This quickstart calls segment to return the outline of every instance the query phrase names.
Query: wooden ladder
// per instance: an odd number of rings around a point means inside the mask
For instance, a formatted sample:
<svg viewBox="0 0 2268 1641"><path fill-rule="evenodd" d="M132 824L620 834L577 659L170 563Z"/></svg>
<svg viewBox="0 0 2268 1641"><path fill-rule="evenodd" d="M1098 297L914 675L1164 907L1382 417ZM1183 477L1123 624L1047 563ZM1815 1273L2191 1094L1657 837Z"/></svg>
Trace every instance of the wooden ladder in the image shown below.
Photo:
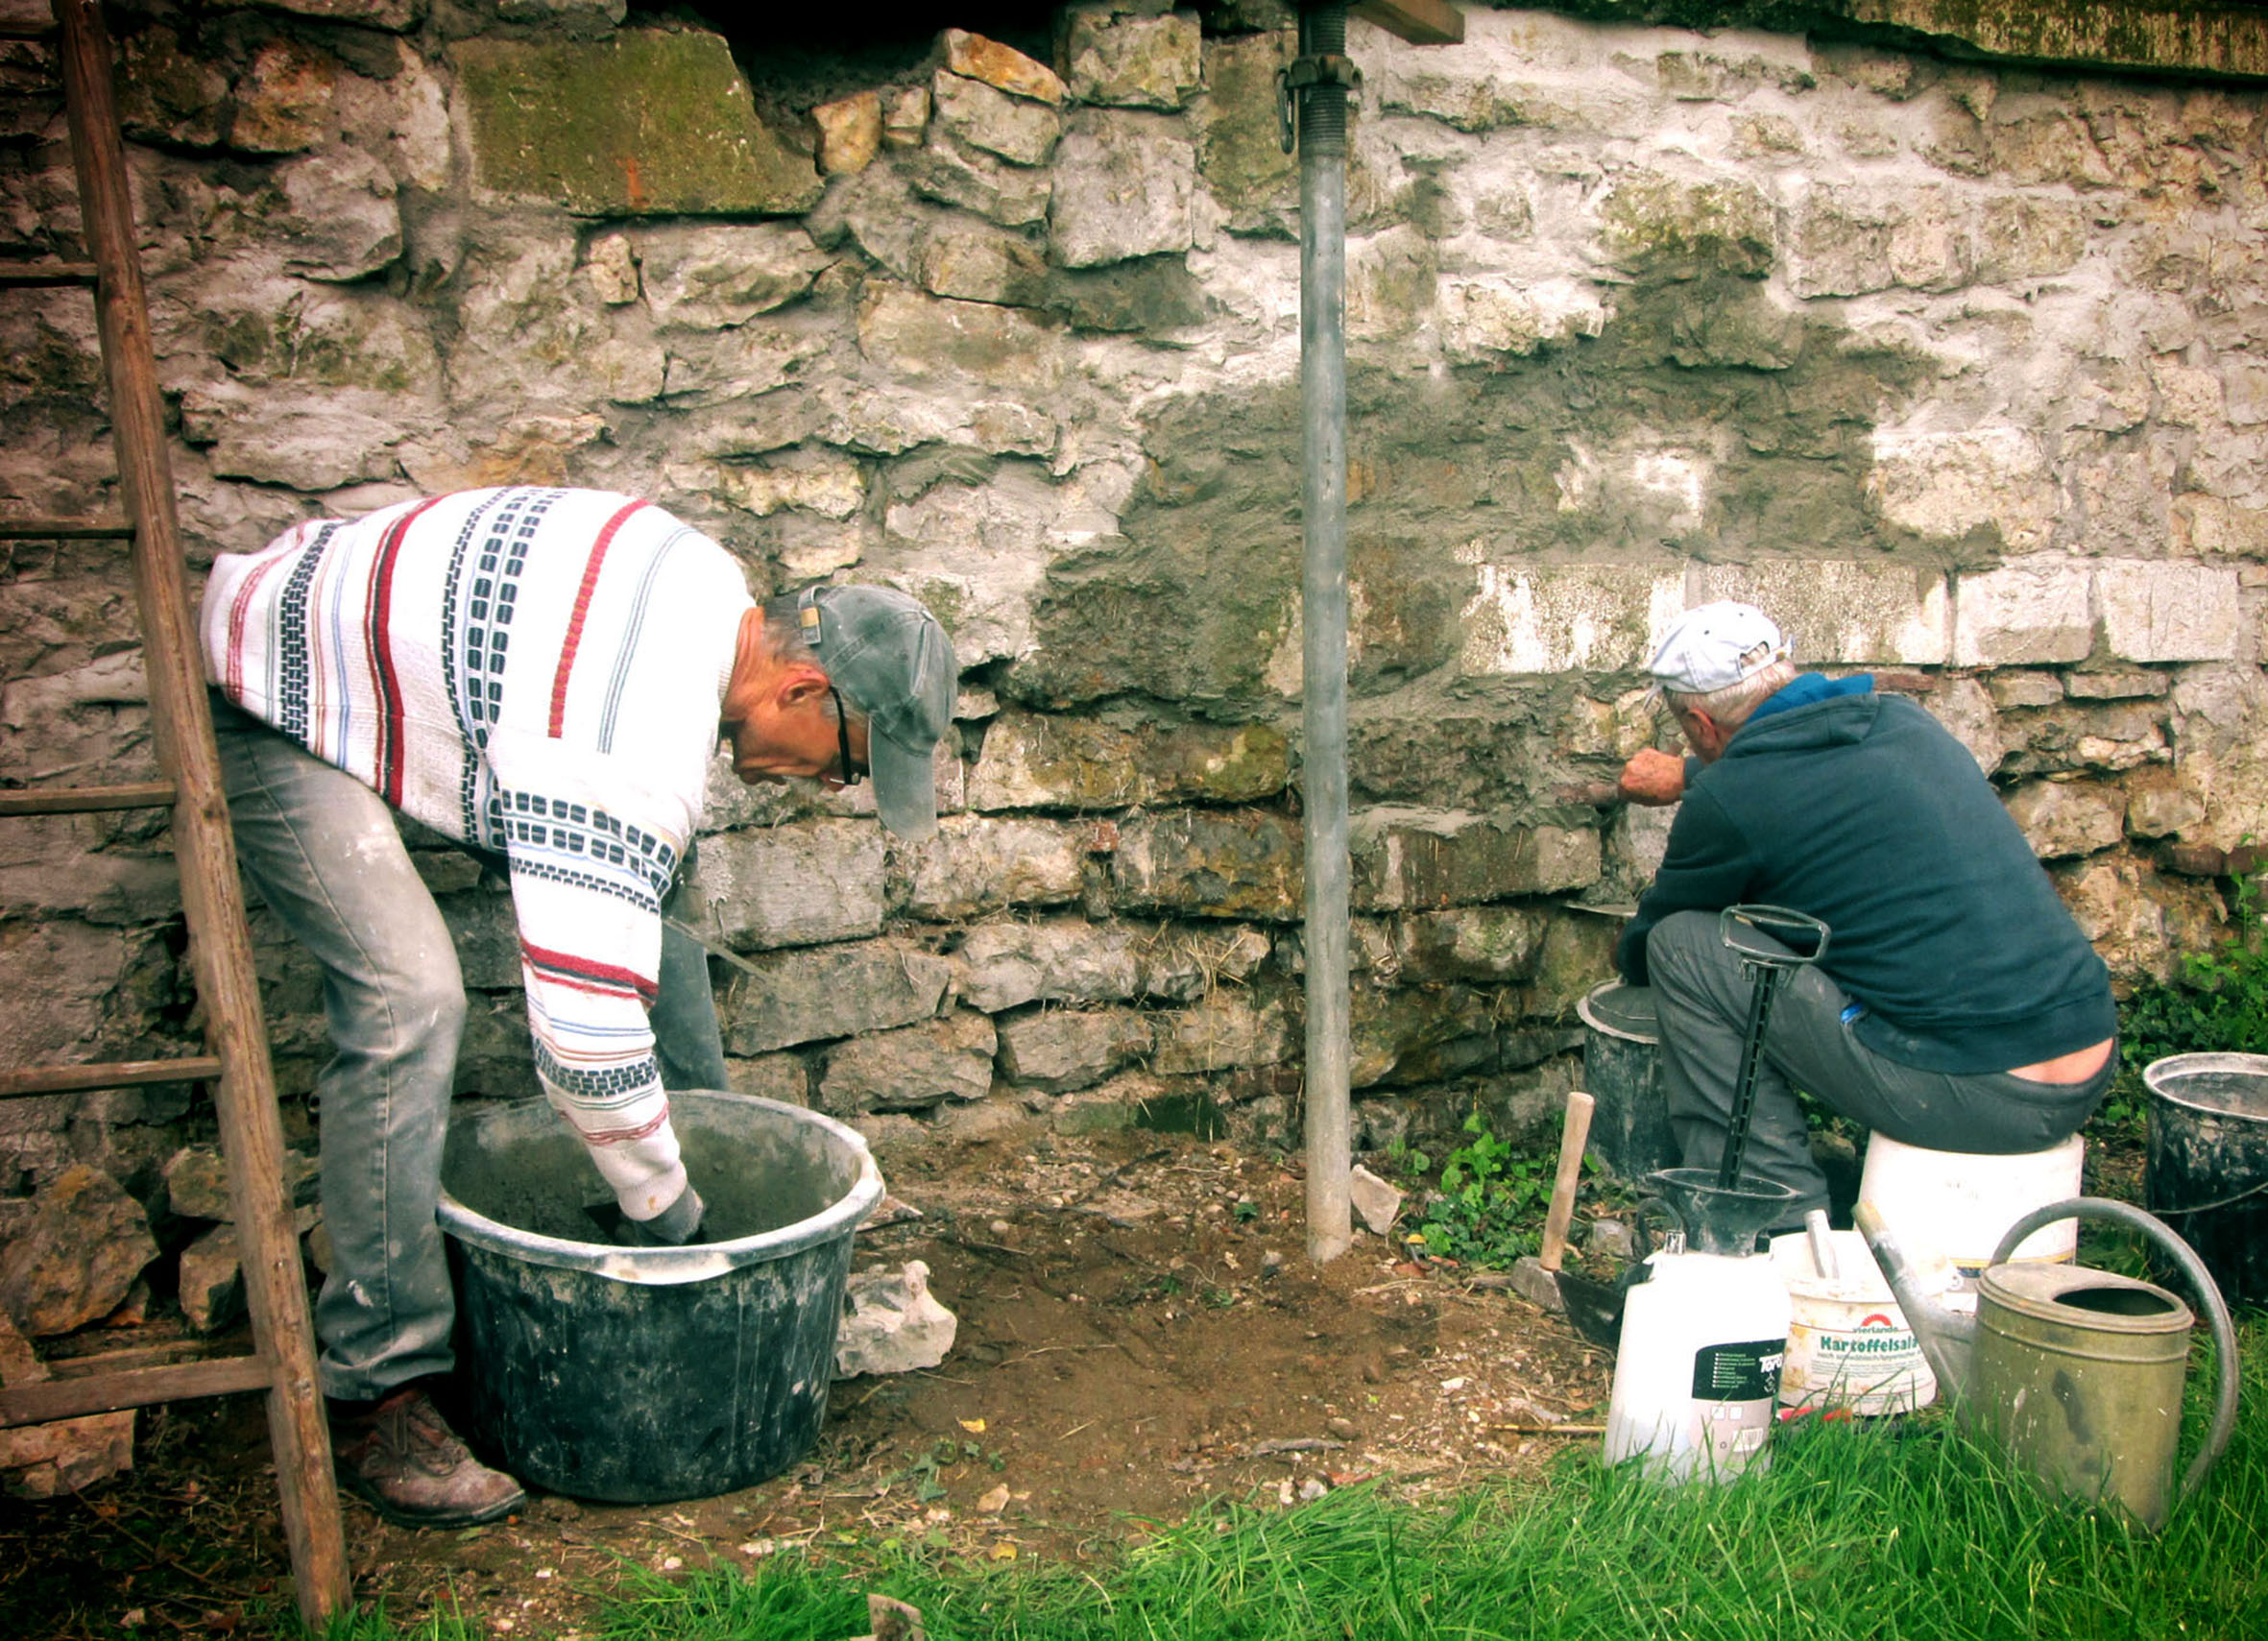
<svg viewBox="0 0 2268 1641"><path fill-rule="evenodd" d="M0 1428L263 1388L300 1614L319 1630L350 1599L347 1561L300 1250L282 1181L282 1136L241 889L180 545L178 518L107 32L96 0L51 0L55 26L0 22L0 36L57 38L88 261L0 264L0 286L82 284L93 287L125 521L40 519L0 523L0 539L120 539L129 543L161 781L107 786L0 791L0 817L168 807L194 977L205 1014L206 1052L201 1057L0 1070L0 1098L204 1079L214 1087L254 1344L253 1355L168 1364L105 1368L0 1391Z"/></svg>

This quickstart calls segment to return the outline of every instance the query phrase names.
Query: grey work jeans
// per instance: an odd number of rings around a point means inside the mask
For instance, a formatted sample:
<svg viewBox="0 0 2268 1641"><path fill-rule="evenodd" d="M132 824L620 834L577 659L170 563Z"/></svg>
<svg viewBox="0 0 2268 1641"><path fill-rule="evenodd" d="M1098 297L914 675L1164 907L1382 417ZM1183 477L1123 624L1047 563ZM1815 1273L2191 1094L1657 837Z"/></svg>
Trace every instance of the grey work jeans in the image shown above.
<svg viewBox="0 0 2268 1641"><path fill-rule="evenodd" d="M456 1054L467 1006L456 953L441 913L403 847L391 810L371 788L215 697L215 728L239 864L250 886L319 963L333 1057L317 1077L322 1207L334 1257L314 1309L322 1388L329 1397L363 1400L452 1365L453 1293L436 1211ZM723 1089L727 1076L704 952L664 925L658 1001L651 1013L664 1087ZM689 855L664 909L672 910L691 879Z"/></svg>
<svg viewBox="0 0 2268 1641"><path fill-rule="evenodd" d="M1740 1171L1790 1186L1799 1198L1774 1230L1798 1226L1804 1211L1827 1206L1826 1180L1812 1157L1797 1086L1847 1119L1912 1146L1968 1154L2011 1154L2047 1149L2078 1130L2099 1102L2114 1073L2115 1053L2097 1075L2074 1085L2051 1085L2000 1074L1954 1074L1922 1071L1884 1057L1861 1043L1846 1014L1854 1001L1816 966L1793 970L1775 996L1759 1059L1750 1124ZM1753 982L1720 935L1718 913L1690 911L1668 916L1647 935L1647 963L1658 1018L1668 1115L1686 1168L1719 1168L1728 1137Z"/></svg>

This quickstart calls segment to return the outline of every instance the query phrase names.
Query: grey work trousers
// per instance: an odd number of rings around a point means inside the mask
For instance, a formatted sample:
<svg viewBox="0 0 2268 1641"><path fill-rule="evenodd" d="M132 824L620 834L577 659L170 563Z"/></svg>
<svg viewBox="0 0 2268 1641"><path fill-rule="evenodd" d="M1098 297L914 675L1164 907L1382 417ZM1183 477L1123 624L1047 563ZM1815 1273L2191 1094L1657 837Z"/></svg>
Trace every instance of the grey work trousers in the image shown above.
<svg viewBox="0 0 2268 1641"><path fill-rule="evenodd" d="M335 1055L317 1076L321 1202L334 1258L314 1308L322 1388L332 1398L365 1400L452 1365L453 1293L437 1216L442 1157L466 999L451 935L401 841L392 812L374 790L215 696L215 728L238 859L247 882L321 966L326 1018ZM727 1075L705 955L698 945L664 925L653 1025L664 1087L723 1089ZM689 855L664 910L673 910L691 878Z"/></svg>
<svg viewBox="0 0 2268 1641"><path fill-rule="evenodd" d="M1922 1071L1884 1057L1861 1043L1846 1014L1854 1001L1816 966L1789 973L1775 996L1757 1067L1753 1107L1740 1171L1790 1186L1799 1198L1774 1231L1795 1228L1806 1210L1827 1207L1826 1181L1812 1155L1797 1086L1851 1121L1912 1146L1968 1154L2010 1154L2047 1149L2078 1130L2099 1102L2114 1074L2115 1053L2097 1075L2076 1085L2049 1085L2002 1074L1954 1074ZM1665 917L1647 936L1647 963L1659 1024L1667 1111L1686 1168L1717 1169L1726 1146L1753 983L1720 935L1718 913L1690 911Z"/></svg>

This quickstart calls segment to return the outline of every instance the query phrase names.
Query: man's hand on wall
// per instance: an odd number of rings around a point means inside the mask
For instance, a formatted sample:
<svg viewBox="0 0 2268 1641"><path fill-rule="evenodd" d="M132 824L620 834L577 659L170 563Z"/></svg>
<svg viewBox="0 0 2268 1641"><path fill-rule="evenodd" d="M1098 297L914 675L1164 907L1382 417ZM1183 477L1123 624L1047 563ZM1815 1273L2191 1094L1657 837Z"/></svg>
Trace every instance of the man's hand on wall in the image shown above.
<svg viewBox="0 0 2268 1641"><path fill-rule="evenodd" d="M1637 753L1627 762L1618 780L1618 787L1624 797L1635 804L1656 807L1673 804L1680 800L1684 789L1684 760L1679 757L1649 747Z"/></svg>

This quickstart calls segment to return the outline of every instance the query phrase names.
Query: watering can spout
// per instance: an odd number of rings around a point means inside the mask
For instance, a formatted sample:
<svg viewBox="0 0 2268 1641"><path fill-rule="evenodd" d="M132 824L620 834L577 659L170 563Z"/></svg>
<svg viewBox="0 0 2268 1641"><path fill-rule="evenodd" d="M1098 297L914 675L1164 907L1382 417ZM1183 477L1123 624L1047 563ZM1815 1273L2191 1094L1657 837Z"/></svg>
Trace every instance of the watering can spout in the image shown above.
<svg viewBox="0 0 2268 1641"><path fill-rule="evenodd" d="M1967 1394L1977 1324L1975 1314L1956 1311L1942 1304L1935 1293L1925 1291L1913 1258L1887 1225L1876 1204L1863 1199L1854 1209L1853 1219L1894 1295L1902 1315L1948 1403L1958 1406Z"/></svg>

